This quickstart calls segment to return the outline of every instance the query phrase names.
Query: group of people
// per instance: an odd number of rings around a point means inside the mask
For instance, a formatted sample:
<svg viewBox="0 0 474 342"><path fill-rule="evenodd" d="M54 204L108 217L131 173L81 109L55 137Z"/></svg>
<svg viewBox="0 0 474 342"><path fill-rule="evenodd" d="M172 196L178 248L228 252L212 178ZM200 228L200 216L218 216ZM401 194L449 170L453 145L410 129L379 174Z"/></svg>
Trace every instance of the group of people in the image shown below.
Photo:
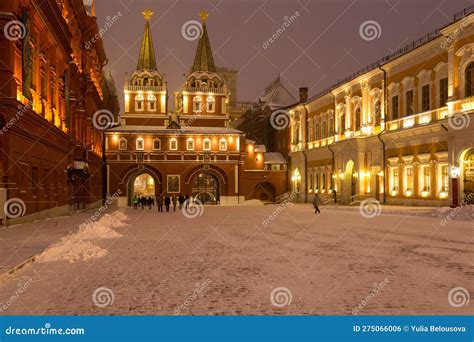
<svg viewBox="0 0 474 342"><path fill-rule="evenodd" d="M145 209L146 206L150 209L157 204L158 212L163 212L164 207L166 211L169 212L172 204L173 211L176 211L176 206L179 205L179 209L182 209L183 207L188 208L190 200L190 196L187 194L184 196L181 194L178 195L174 194L170 196L169 194L159 194L156 198L151 196L146 197L144 196L134 195L132 200L134 209L139 209L137 208Z"/></svg>

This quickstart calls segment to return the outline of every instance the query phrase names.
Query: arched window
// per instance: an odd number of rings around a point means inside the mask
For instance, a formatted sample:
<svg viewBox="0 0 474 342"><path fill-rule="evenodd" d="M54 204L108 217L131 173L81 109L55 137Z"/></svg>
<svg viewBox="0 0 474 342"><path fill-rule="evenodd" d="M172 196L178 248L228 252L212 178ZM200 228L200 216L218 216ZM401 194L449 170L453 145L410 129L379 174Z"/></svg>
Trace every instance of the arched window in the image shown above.
<svg viewBox="0 0 474 342"><path fill-rule="evenodd" d="M359 131L361 127L361 111L360 107L357 107L355 111L355 131Z"/></svg>
<svg viewBox="0 0 474 342"><path fill-rule="evenodd" d="M121 138L119 144L119 150L126 150L127 148L127 140L125 138Z"/></svg>
<svg viewBox="0 0 474 342"><path fill-rule="evenodd" d="M195 149L194 144L194 139L190 138L188 139L187 140L187 150L191 151Z"/></svg>
<svg viewBox="0 0 474 342"><path fill-rule="evenodd" d="M214 113L215 111L215 101L214 97L210 96L208 97L207 98L207 105L206 112L210 113Z"/></svg>
<svg viewBox="0 0 474 342"><path fill-rule="evenodd" d="M137 138L136 141L136 150L144 150L144 139L142 138Z"/></svg>
<svg viewBox="0 0 474 342"><path fill-rule="evenodd" d="M207 138L203 140L203 150L208 151L212 150L211 149L211 143L210 139Z"/></svg>
<svg viewBox="0 0 474 342"><path fill-rule="evenodd" d="M226 151L227 149L227 140L225 138L221 138L223 139L220 139L219 144L219 150L222 151Z"/></svg>
<svg viewBox="0 0 474 342"><path fill-rule="evenodd" d="M196 113L201 113L202 111L202 100L200 96L195 96L193 99L193 111Z"/></svg>
<svg viewBox="0 0 474 342"><path fill-rule="evenodd" d="M341 126L340 124L341 130L341 134L344 134L346 130L346 116L344 112L341 116Z"/></svg>
<svg viewBox="0 0 474 342"><path fill-rule="evenodd" d="M156 111L156 97L153 95L148 95L147 99L148 101L148 111Z"/></svg>
<svg viewBox="0 0 474 342"><path fill-rule="evenodd" d="M381 103L382 102L378 101L375 103L374 110L374 116L375 126L380 126L381 122Z"/></svg>
<svg viewBox="0 0 474 342"><path fill-rule="evenodd" d="M155 140L154 138L153 145L153 149L156 150L161 150L161 140L157 138Z"/></svg>
<svg viewBox="0 0 474 342"><path fill-rule="evenodd" d="M172 150L177 150L177 139L175 138L171 138L170 141L169 149Z"/></svg>
<svg viewBox="0 0 474 342"><path fill-rule="evenodd" d="M143 95L140 94L135 96L135 110L138 111L143 111L144 109L144 99Z"/></svg>
<svg viewBox="0 0 474 342"><path fill-rule="evenodd" d="M465 72L465 91L466 97L474 96L474 62L472 62L466 67Z"/></svg>

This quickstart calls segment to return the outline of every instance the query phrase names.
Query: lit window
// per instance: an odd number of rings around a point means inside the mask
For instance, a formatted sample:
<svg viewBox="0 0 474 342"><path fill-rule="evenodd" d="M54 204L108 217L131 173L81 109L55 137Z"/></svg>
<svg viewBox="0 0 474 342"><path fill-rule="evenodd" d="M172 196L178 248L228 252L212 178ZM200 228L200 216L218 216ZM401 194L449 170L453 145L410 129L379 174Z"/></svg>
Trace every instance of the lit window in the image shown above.
<svg viewBox="0 0 474 342"><path fill-rule="evenodd" d="M143 138L137 138L136 143L136 149L139 150L144 150L144 142Z"/></svg>
<svg viewBox="0 0 474 342"><path fill-rule="evenodd" d="M138 95L136 96L135 97L135 109L138 111L143 111L144 107L143 104L144 100L143 95Z"/></svg>
<svg viewBox="0 0 474 342"><path fill-rule="evenodd" d="M220 140L219 145L219 150L222 151L226 151L227 149L227 143L226 138L225 140L224 138Z"/></svg>
<svg viewBox="0 0 474 342"><path fill-rule="evenodd" d="M429 165L422 167L423 173L422 171L423 176L422 185L422 191L425 192L430 192L431 173Z"/></svg>
<svg viewBox="0 0 474 342"><path fill-rule="evenodd" d="M194 148L194 140L191 138L190 137L187 141L187 150L194 150L195 146Z"/></svg>
<svg viewBox="0 0 474 342"><path fill-rule="evenodd" d="M215 101L214 97L210 96L208 97L207 98L207 107L206 112L210 113L214 113L215 111Z"/></svg>
<svg viewBox="0 0 474 342"><path fill-rule="evenodd" d="M125 138L121 138L119 144L119 149L122 150L126 150L127 148L127 140Z"/></svg>
<svg viewBox="0 0 474 342"><path fill-rule="evenodd" d="M193 111L196 113L201 113L202 111L202 101L201 97L197 96L195 96L193 100Z"/></svg>
<svg viewBox="0 0 474 342"><path fill-rule="evenodd" d="M391 194L392 196L398 194L399 186L399 168L397 167L392 167L390 170L390 184Z"/></svg>
<svg viewBox="0 0 474 342"><path fill-rule="evenodd" d="M443 192L447 192L449 189L449 171L448 164L443 164L441 167L441 191Z"/></svg>
<svg viewBox="0 0 474 342"><path fill-rule="evenodd" d="M161 140L159 139L155 139L153 142L153 149L156 150L160 150L161 148Z"/></svg>
<svg viewBox="0 0 474 342"><path fill-rule="evenodd" d="M148 95L148 99L147 97L148 103L148 110L151 111L156 111L156 97L153 95Z"/></svg>
<svg viewBox="0 0 474 342"><path fill-rule="evenodd" d="M414 178L413 167L411 166L406 166L405 169L405 195L407 196L411 196L413 193L414 182Z"/></svg>
<svg viewBox="0 0 474 342"><path fill-rule="evenodd" d="M207 138L203 140L203 150L207 151L211 150L211 143L210 139Z"/></svg>
<svg viewBox="0 0 474 342"><path fill-rule="evenodd" d="M171 139L170 140L170 150L177 150L177 139L173 138Z"/></svg>

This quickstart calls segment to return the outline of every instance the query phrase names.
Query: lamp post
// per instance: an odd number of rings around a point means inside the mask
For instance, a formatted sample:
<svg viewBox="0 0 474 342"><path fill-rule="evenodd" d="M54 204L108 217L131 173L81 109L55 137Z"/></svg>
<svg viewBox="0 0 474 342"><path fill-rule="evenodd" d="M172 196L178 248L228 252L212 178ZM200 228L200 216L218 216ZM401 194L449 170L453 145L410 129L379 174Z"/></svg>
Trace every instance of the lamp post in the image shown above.
<svg viewBox="0 0 474 342"><path fill-rule="evenodd" d="M452 194L452 203L451 207L454 208L458 206L459 206L459 195L458 197L459 190L459 186L460 168L457 166L452 166L450 171L451 171Z"/></svg>

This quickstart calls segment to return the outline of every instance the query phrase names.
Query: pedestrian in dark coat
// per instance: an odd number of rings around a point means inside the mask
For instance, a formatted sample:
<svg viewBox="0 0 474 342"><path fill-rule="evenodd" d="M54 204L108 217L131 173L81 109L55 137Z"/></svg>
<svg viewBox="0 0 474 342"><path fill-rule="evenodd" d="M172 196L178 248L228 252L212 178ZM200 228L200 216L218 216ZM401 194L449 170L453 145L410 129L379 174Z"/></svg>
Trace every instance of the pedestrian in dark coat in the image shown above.
<svg viewBox="0 0 474 342"><path fill-rule="evenodd" d="M184 202L185 202L185 209L188 209L190 200L190 196L187 194L186 194Z"/></svg>
<svg viewBox="0 0 474 342"><path fill-rule="evenodd" d="M151 197L149 196L147 199L147 205L149 208L150 209L151 209L153 201Z"/></svg>
<svg viewBox="0 0 474 342"><path fill-rule="evenodd" d="M185 201L185 199L183 195L179 194L178 199L179 205L179 209L182 209L184 201Z"/></svg>
<svg viewBox="0 0 474 342"><path fill-rule="evenodd" d="M165 203L166 211L169 212L171 201L171 200L168 194L166 194L164 202Z"/></svg>
<svg viewBox="0 0 474 342"><path fill-rule="evenodd" d="M163 204L164 200L162 194L160 194L157 199L158 212L163 212Z"/></svg>
<svg viewBox="0 0 474 342"><path fill-rule="evenodd" d="M176 211L176 207L178 200L178 198L175 193L172 198L173 209L174 213Z"/></svg>
<svg viewBox="0 0 474 342"><path fill-rule="evenodd" d="M315 210L315 214L320 212L319 206L323 204L321 199L319 195L320 194L315 194L313 200L313 205Z"/></svg>
<svg viewBox="0 0 474 342"><path fill-rule="evenodd" d="M144 209L146 205L146 199L143 195L140 200L141 208Z"/></svg>
<svg viewBox="0 0 474 342"><path fill-rule="evenodd" d="M333 190L333 194L334 204L337 204L337 191L335 190Z"/></svg>

